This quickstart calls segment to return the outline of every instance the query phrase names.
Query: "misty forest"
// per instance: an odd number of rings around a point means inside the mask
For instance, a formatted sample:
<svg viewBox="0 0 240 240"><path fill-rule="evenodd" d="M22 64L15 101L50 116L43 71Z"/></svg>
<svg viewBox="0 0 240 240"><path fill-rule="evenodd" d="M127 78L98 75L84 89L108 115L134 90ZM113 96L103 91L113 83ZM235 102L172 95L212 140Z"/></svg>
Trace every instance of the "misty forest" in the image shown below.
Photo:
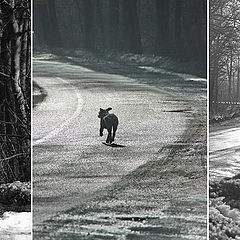
<svg viewBox="0 0 240 240"><path fill-rule="evenodd" d="M0 160L0 183L6 183L16 181L29 181L31 178L31 151L30 147L31 135L31 82L31 33L31 21L30 0L8 0L4 1L0 1L0 52L1 56L0 61Z"/></svg>
<svg viewBox="0 0 240 240"><path fill-rule="evenodd" d="M240 23L240 6L239 1L233 0L216 0L210 2L210 58L210 111L212 115L211 118L215 120L219 117L220 121L224 116L219 116L223 113L229 111L230 116L237 113L236 105L240 98L240 53L239 49Z"/></svg>
<svg viewBox="0 0 240 240"><path fill-rule="evenodd" d="M203 68L206 68L206 39L206 0L200 0L189 1L179 0L130 0L117 0L113 1L109 0L71 0L67 1L63 0L37 0L34 6L34 47L45 46L51 48L82 49L93 52L105 54L110 52L117 53L121 52L137 54L145 54L167 56L187 60L197 61L202 63Z"/></svg>

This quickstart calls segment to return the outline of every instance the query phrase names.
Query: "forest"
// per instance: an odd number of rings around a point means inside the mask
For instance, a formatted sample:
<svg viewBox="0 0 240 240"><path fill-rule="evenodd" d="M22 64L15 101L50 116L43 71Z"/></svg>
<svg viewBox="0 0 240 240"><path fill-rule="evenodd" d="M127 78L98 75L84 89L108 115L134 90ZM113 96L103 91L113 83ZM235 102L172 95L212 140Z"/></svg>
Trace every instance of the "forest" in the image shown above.
<svg viewBox="0 0 240 240"><path fill-rule="evenodd" d="M240 2L237 0L215 0L210 2L210 38L209 42L210 48L210 111L213 112L217 110L222 102L239 102L240 98L240 50L239 46L240 34Z"/></svg>
<svg viewBox="0 0 240 240"><path fill-rule="evenodd" d="M0 0L0 52L1 56L0 61L0 183L9 183L15 181L29 181L31 178L31 0Z"/></svg>
<svg viewBox="0 0 240 240"><path fill-rule="evenodd" d="M62 48L83 49L93 52L126 52L136 54L148 54L173 57L175 58L193 60L201 62L206 62L206 8L207 0L193 0L189 1L181 0L111 0L36 0L34 6L34 47L45 46L52 48Z"/></svg>

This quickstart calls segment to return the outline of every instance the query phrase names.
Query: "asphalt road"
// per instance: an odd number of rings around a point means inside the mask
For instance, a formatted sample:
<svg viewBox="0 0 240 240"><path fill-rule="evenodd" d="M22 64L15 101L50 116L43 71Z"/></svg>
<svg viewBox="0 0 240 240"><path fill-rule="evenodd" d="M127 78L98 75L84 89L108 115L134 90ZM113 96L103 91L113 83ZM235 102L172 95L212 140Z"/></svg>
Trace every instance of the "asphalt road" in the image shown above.
<svg viewBox="0 0 240 240"><path fill-rule="evenodd" d="M240 132L239 119L233 120L229 122L230 123L217 128L210 132L210 138L209 142L210 148L210 158L209 162L210 172L210 179L215 180L220 180L225 177L232 177L240 172L240 167L240 138L239 140Z"/></svg>
<svg viewBox="0 0 240 240"><path fill-rule="evenodd" d="M186 219L195 211L198 216L187 223L189 226L183 228L191 232L193 237L187 239L204 239L206 216L204 216L206 205L203 205L205 200L204 179L205 166L198 157L196 167L193 159L189 163L184 162L184 158L180 159L178 165L183 167L187 171L194 171L194 173L184 175L175 164L160 162L170 152L163 150L173 145L181 150L185 145L181 143L181 139L187 129L187 125L192 118L192 108L188 100L181 99L152 86L141 84L134 80L122 76L95 72L82 67L54 61L34 60L34 81L45 90L47 95L45 101L35 107L33 114L33 155L34 217L34 226L46 226L50 220L53 216L71 208L77 207L82 204L90 203L94 197L103 194L107 194L114 184L125 181L125 176L133 185L141 181L141 176L135 172L151 162L153 168L155 163L169 165L164 171L173 174L167 178L173 177L169 183L174 190L170 193L188 199L185 207L181 206L183 211L188 211ZM119 125L115 141L116 147L110 147L102 144L106 138L106 131L103 137L99 137L99 120L97 116L100 107L104 108L111 107L119 119ZM160 187L163 195L170 194L162 178ZM129 194L133 196L139 190L133 187L132 192L125 195L125 203L129 198ZM192 186L183 191L179 188L174 188L174 184L181 184L181 189L188 185ZM177 200L172 202L171 208L179 206L182 202ZM179 212L177 225L181 225L183 214ZM145 185L145 191L141 190L143 195L151 197L153 193L148 193ZM153 186L160 184L154 179ZM175 231L167 233L177 235ZM163 213L155 212L158 216ZM70 239L62 237L58 239ZM197 190L195 186L200 186ZM176 179L175 174L179 175Z"/></svg>

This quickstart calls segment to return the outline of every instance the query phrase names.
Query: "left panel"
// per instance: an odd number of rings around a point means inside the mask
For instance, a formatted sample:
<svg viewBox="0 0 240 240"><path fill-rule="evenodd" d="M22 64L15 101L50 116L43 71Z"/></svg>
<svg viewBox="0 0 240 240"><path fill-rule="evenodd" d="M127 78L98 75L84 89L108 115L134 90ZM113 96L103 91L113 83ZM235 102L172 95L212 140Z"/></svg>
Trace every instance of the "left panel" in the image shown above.
<svg viewBox="0 0 240 240"><path fill-rule="evenodd" d="M1 0L0 3L0 239L31 239L31 0Z"/></svg>

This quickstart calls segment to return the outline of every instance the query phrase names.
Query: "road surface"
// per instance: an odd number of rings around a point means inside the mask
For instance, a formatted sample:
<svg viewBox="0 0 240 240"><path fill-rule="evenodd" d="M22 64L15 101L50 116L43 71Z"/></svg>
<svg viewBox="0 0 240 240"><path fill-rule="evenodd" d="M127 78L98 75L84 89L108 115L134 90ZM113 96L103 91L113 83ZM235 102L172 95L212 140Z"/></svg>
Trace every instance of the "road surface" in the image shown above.
<svg viewBox="0 0 240 240"><path fill-rule="evenodd" d="M54 61L34 60L34 80L41 88L45 89L47 96L45 101L35 107L33 114L34 207L34 224L36 231L34 239L43 239L48 229L52 236L60 232L60 236L55 235L52 239L73 239L73 234L77 234L77 239L122 239L129 234L138 232L136 239L156 239L160 236L166 236L172 239L206 239L206 191L205 187L206 167L202 160L202 155L191 157L193 143L189 139L189 135L194 135L195 128L190 134L187 130L193 117L194 108L190 102L153 87L119 75L100 73L78 66ZM99 120L97 116L100 107L104 108L111 107L119 119L119 127L115 138L116 147L109 147L102 144L106 137L106 131L103 137L99 137ZM68 216L63 212L69 209L74 210ZM59 220L52 220L57 213L61 220L59 225ZM186 150L190 157L186 158ZM76 218L81 221L76 224ZM181 158L183 151L185 155Z"/></svg>
<svg viewBox="0 0 240 240"><path fill-rule="evenodd" d="M228 124L226 124L220 128L210 131L210 138L209 142L210 148L210 166L209 164L210 172L210 179L215 180L220 180L225 177L232 177L240 172L240 128L239 119L235 119Z"/></svg>

